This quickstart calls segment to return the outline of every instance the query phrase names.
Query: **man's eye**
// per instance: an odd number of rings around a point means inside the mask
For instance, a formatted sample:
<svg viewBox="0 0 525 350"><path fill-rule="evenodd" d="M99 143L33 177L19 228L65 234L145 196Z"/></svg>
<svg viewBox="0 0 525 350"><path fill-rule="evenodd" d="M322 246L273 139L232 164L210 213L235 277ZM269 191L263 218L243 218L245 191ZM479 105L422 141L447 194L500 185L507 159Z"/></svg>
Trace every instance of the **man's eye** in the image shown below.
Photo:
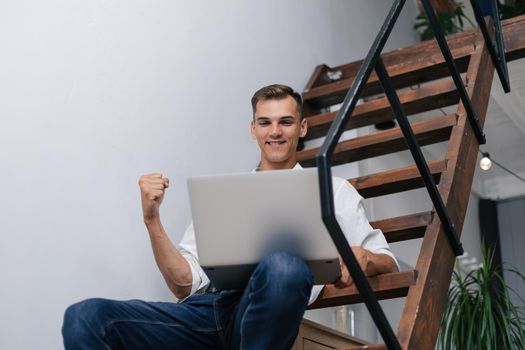
<svg viewBox="0 0 525 350"><path fill-rule="evenodd" d="M292 125L295 123L292 121L282 121L281 125L282 124L288 126Z"/></svg>
<svg viewBox="0 0 525 350"><path fill-rule="evenodd" d="M262 126L265 126L271 124L267 121L259 121L258 124Z"/></svg>

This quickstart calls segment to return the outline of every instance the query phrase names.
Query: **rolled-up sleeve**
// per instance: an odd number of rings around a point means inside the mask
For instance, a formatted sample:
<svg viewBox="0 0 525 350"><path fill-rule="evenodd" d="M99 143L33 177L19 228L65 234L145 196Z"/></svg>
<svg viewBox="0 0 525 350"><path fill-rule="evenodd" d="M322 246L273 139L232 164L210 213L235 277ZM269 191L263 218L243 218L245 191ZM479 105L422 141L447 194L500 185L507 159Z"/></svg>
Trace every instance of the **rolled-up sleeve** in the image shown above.
<svg viewBox="0 0 525 350"><path fill-rule="evenodd" d="M362 196L357 192L353 186L343 179L334 177L333 179L334 201L336 214L336 218L350 246L360 246L375 254L385 254L391 257L397 265L398 271L400 267L385 238L381 230L372 228L368 220L364 209ZM312 304L317 298L322 290L323 286L313 286L310 297L309 304Z"/></svg>
<svg viewBox="0 0 525 350"><path fill-rule="evenodd" d="M210 282L208 278L199 264L194 231L193 223L191 223L187 229L181 241L178 246L179 251L189 264L191 270L192 276L192 284L191 291L188 297L177 301L182 302L190 296L204 291Z"/></svg>
<svg viewBox="0 0 525 350"><path fill-rule="evenodd" d="M376 254L385 254L391 257L395 262L399 270L399 265L394 255L391 251L387 242L381 230L372 228L367 218L363 204L363 197L356 191L354 187L345 180L340 179L338 188L334 189L335 194L334 198L336 211L337 220L343 231L348 241L351 246L360 246Z"/></svg>

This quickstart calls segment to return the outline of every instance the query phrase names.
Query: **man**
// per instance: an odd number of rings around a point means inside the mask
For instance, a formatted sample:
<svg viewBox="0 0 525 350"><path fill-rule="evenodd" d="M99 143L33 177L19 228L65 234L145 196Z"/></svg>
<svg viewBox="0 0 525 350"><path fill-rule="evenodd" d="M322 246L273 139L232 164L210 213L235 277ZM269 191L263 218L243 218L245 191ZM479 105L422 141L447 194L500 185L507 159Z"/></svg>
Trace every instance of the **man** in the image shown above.
<svg viewBox="0 0 525 350"><path fill-rule="evenodd" d="M92 299L73 305L66 312L63 330L64 342L67 349L265 349L288 349L293 343L306 307L319 295L323 286L312 286L312 276L305 262L299 257L287 252L275 252L264 257L255 269L245 290L241 291L210 291L209 281L198 263L193 226L189 227L178 247L172 244L161 223L159 209L169 184L169 179L160 173L141 176L139 181L144 219L150 238L156 262L168 286L178 300L178 303L149 303L141 301L119 301ZM259 145L261 157L257 171L299 168L296 151L299 139L307 133L307 120L301 116L302 103L300 95L285 85L271 85L258 90L252 98L253 116L250 133ZM365 216L360 197L352 186L342 179L334 178L334 198L338 220L349 241L363 271L370 276L397 270L397 264L381 232L371 228ZM347 268L341 263L341 277L336 283L337 287L346 287L352 284Z"/></svg>

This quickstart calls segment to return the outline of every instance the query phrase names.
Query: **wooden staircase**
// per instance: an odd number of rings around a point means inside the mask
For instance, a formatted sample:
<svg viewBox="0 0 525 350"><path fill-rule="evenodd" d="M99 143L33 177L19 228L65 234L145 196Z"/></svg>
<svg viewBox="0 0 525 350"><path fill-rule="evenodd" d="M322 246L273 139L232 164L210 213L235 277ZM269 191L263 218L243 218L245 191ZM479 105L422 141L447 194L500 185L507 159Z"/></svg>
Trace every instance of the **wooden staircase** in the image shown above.
<svg viewBox="0 0 525 350"><path fill-rule="evenodd" d="M436 42L432 40L383 54L382 58L408 117L422 112L435 111L434 117L414 120L411 124L420 145L449 141L445 158L427 163L457 232L461 234L477 158L479 145L474 135L442 54ZM397 337L403 349L431 349L435 346L452 273L455 257L435 210L370 222L372 226L381 229L390 243L424 237L415 270L385 274L368 278L378 300L406 296L406 302L397 331ZM332 68L322 64L316 68L303 93L305 115L309 122L308 140L324 136L337 112L327 112L328 107L342 102L362 62L359 61ZM485 120L494 72L494 67L480 31L474 30L450 36L447 41L482 127ZM397 127L340 142L332 159L332 165L358 161L405 150L407 146L401 130ZM376 197L405 191L424 186L416 165L385 171L348 180L364 198ZM368 96L369 100L357 105L346 127L347 130L394 120L394 115L380 85L376 74L372 73L362 96ZM525 15L502 22L507 61L525 57ZM358 290L353 286L342 290L326 285L319 299L309 308L313 309L362 302ZM299 161L304 166L313 166L318 148L312 148L298 152ZM445 115L438 109L458 105L455 114ZM387 349L384 344L375 344L351 349ZM331 72L341 76L336 80L330 79Z"/></svg>

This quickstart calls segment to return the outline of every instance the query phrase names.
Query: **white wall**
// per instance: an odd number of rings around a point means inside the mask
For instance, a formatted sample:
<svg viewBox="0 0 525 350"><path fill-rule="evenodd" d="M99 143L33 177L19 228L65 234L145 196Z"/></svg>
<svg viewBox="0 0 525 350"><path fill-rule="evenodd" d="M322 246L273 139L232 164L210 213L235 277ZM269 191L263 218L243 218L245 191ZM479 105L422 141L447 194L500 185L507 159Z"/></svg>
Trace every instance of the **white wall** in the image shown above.
<svg viewBox="0 0 525 350"><path fill-rule="evenodd" d="M171 296L157 271L142 222L137 181L140 174L159 170L171 177L172 183L162 208L165 227L176 242L190 219L184 179L195 174L248 170L256 164L258 152L248 135L250 112L249 98L257 88L269 83L282 82L301 90L317 64L336 65L363 57L391 3L380 1L269 0L263 3L254 1L57 1L22 1L0 2L0 154L2 194L0 205L1 232L0 257L0 349L55 349L61 346L60 328L64 309L71 303L93 296L124 299L172 300ZM393 48L406 45L416 38L412 32L413 4L409 4L388 47Z"/></svg>

